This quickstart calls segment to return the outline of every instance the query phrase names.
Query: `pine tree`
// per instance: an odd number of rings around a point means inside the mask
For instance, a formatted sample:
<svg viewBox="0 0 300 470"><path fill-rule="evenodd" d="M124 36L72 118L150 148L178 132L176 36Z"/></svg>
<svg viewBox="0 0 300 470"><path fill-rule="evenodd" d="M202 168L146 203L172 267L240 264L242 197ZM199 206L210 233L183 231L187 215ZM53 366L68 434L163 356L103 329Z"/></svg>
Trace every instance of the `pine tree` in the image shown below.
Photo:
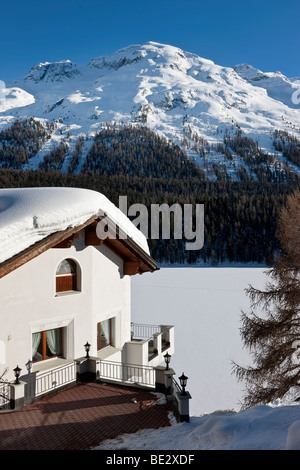
<svg viewBox="0 0 300 470"><path fill-rule="evenodd" d="M259 290L251 286L246 290L252 303L252 311L249 316L243 312L241 334L245 346L249 348L254 360L254 365L247 368L234 364L234 371L239 379L245 381L247 393L244 399L244 407L249 407L269 403L277 399L288 400L297 400L300 396L300 354L298 358L297 348L300 344L300 199L300 193L298 189L292 194L288 196L286 205L281 211L278 222L278 236L281 247L281 252L273 267L268 273L270 279L266 285L265 290ZM258 308L262 308L259 316L255 312Z"/></svg>

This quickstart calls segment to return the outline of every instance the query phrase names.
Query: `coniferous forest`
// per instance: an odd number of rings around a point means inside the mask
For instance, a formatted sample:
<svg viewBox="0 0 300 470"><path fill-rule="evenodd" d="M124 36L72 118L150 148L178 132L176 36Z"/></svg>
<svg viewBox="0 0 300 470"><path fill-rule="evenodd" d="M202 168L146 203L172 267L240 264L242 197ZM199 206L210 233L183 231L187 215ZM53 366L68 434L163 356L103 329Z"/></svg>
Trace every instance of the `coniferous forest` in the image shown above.
<svg viewBox="0 0 300 470"><path fill-rule="evenodd" d="M28 162L42 147L49 138L54 127L49 126L45 129L33 120L15 122L11 127L0 133L0 188L56 186L78 187L96 190L104 194L118 206L120 196L127 196L129 206L135 203L145 204L151 213L151 204L204 204L204 247L197 251L185 251L185 240L148 240L151 253L158 263L183 264L207 263L217 265L224 262L241 263L265 263L270 264L279 247L276 235L276 225L279 212L289 194L299 187L299 177L284 164L275 166L270 156L263 153L254 142L238 134L234 137L224 136L224 145L219 148L230 159L233 154L240 156L247 165L248 171L239 168L240 180L232 180L224 169L212 167L214 179L209 179L203 169L190 160L182 149L144 127L118 127L108 126L95 136L85 156L83 165L78 169L83 152L85 137L81 136L70 154L68 140L63 141L46 154L38 169L28 170L21 168L22 164ZM274 146L296 165L299 165L300 143L279 132L274 137ZM205 142L193 140L204 159L211 150ZM62 172L62 166L68 155L68 171Z"/></svg>

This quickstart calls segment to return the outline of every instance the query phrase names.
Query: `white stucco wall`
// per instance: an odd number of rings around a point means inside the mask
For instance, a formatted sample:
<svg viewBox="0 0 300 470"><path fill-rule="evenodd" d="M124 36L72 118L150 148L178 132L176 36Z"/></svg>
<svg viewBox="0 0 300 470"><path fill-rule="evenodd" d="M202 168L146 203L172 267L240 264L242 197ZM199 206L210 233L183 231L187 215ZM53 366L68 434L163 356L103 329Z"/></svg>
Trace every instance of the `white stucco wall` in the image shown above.
<svg viewBox="0 0 300 470"><path fill-rule="evenodd" d="M84 345L87 340L91 345L90 355L97 355L97 323L109 318L114 318L113 325L114 347L121 348L130 338L130 323L131 319L130 302L130 276L123 276L123 262L120 258L105 247L85 247L82 232L71 248L65 249L51 249L14 271L0 280L0 316L1 320L0 335L0 374L8 365L9 371L5 377L9 380L14 379L13 370L17 364L22 370L21 375L26 373L26 362L32 358L32 333L49 329L65 327L64 341L64 354L67 360L85 356ZM81 273L81 291L75 293L56 295L55 288L55 275L58 264L65 258L72 258L79 264ZM39 362L34 367L37 371Z"/></svg>

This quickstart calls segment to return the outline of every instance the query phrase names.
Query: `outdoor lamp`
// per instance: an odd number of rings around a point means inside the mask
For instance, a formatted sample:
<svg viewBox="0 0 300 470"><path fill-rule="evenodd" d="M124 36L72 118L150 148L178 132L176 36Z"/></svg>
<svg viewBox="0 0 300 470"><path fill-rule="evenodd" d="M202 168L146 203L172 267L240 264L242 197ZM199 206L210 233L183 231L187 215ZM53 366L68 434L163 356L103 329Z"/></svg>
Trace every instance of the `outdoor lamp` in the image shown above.
<svg viewBox="0 0 300 470"><path fill-rule="evenodd" d="M131 322L131 342L133 340L134 336L133 326L133 322Z"/></svg>
<svg viewBox="0 0 300 470"><path fill-rule="evenodd" d="M32 366L32 361L29 359L27 363L25 364L27 369L28 373L30 373Z"/></svg>
<svg viewBox="0 0 300 470"><path fill-rule="evenodd" d="M84 345L86 352L86 358L89 358L89 354L90 346L91 346L88 342Z"/></svg>
<svg viewBox="0 0 300 470"><path fill-rule="evenodd" d="M18 364L17 367L14 369L13 369L16 379L15 383L18 384L19 384L19 379L20 373L22 369L18 367Z"/></svg>
<svg viewBox="0 0 300 470"><path fill-rule="evenodd" d="M164 358L166 365L166 370L169 370L169 365L171 357L171 354L170 356L167 352L164 356Z"/></svg>
<svg viewBox="0 0 300 470"><path fill-rule="evenodd" d="M182 389L182 395L186 395L185 386L186 388L187 382L188 377L186 377L183 372L182 374L179 378Z"/></svg>

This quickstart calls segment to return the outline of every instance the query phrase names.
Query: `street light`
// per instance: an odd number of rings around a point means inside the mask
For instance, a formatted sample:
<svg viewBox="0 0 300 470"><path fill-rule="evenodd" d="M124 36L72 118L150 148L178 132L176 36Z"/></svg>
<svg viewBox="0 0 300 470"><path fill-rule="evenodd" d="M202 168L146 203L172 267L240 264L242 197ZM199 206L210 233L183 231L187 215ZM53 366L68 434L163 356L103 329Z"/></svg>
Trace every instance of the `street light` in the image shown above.
<svg viewBox="0 0 300 470"><path fill-rule="evenodd" d="M16 378L15 383L18 384L19 384L19 381L20 373L22 369L18 367L18 364L17 367L14 369L13 370Z"/></svg>
<svg viewBox="0 0 300 470"><path fill-rule="evenodd" d="M186 391L185 390L186 384L187 386L187 381L188 377L185 376L183 372L182 374L179 378L182 389L182 395L187 395Z"/></svg>
<svg viewBox="0 0 300 470"><path fill-rule="evenodd" d="M170 356L167 352L164 356L164 358L166 365L166 370L169 370L169 365L171 357L171 354Z"/></svg>
<svg viewBox="0 0 300 470"><path fill-rule="evenodd" d="M84 345L86 352L86 358L89 358L89 354L90 346L91 346L88 342Z"/></svg>

